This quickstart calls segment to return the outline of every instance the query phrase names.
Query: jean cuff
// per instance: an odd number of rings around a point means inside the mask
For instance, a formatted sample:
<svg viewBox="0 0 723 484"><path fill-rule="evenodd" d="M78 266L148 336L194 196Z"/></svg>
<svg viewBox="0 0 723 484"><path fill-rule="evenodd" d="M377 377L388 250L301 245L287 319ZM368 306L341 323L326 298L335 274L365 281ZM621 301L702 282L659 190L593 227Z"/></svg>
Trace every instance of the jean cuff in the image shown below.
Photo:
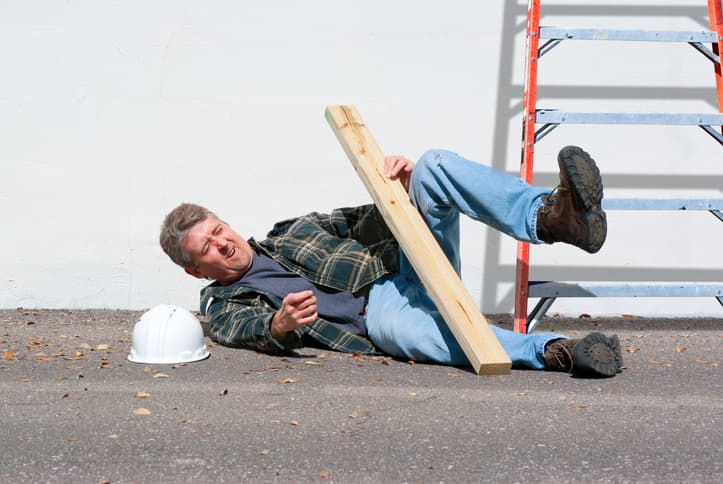
<svg viewBox="0 0 723 484"><path fill-rule="evenodd" d="M537 230L538 212L540 208L544 203L543 198L544 194L538 197L533 203L530 212L528 222L528 230L530 241L530 243L537 244L541 244L545 242L538 238L537 234Z"/></svg>

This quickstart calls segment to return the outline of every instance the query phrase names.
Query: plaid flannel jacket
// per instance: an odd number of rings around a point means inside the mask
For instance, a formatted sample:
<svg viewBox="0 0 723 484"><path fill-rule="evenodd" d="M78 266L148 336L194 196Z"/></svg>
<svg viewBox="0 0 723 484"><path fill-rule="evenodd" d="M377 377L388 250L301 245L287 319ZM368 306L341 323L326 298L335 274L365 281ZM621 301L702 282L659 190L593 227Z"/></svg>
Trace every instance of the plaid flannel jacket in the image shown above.
<svg viewBox="0 0 723 484"><path fill-rule="evenodd" d="M315 213L277 223L264 241L257 242L250 238L249 243L277 261L284 267L315 283L354 293L362 291L375 280L398 269L398 245L374 204L359 207L335 209L329 214ZM302 335L306 334L318 342L334 350L356 353L374 353L379 352L368 339L351 333L339 326L319 318L314 322L287 334L283 340L277 340L270 334L270 322L273 315L281 306L282 299L269 293L240 285L222 286L214 282L201 290L201 311L210 321L212 339L226 346L247 348L273 354L278 354L302 347Z"/></svg>

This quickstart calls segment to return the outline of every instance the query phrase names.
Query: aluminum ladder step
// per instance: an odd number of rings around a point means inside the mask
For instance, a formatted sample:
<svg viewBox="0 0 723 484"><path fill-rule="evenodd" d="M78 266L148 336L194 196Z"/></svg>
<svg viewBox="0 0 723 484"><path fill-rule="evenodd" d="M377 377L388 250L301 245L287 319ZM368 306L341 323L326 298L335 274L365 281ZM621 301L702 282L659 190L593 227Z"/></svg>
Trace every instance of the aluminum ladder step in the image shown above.
<svg viewBox="0 0 723 484"><path fill-rule="evenodd" d="M717 43L715 31L676 31L642 30L601 29L544 27L540 26L539 31L539 39L565 40L630 41L659 42L680 42L689 43L693 42L708 43Z"/></svg>
<svg viewBox="0 0 723 484"><path fill-rule="evenodd" d="M557 297L700 297L714 297L723 306L723 282L602 282L598 281L590 282L581 281L571 282L543 281L528 281L528 296L541 298L526 320L526 329L528 333L533 332Z"/></svg>
<svg viewBox="0 0 723 484"><path fill-rule="evenodd" d="M672 296L679 297L723 297L723 282L589 282L581 281L569 282L547 281L529 281L528 290L530 297L668 297Z"/></svg>
<svg viewBox="0 0 723 484"><path fill-rule="evenodd" d="M723 199L668 199L636 198L632 199L620 198L602 199L602 208L606 210L671 210L669 211L684 210L717 211L723 210Z"/></svg>
<svg viewBox="0 0 723 484"><path fill-rule="evenodd" d="M626 124L649 125L695 125L700 126L723 125L723 114L674 113L635 113L613 112L600 113L588 112L573 112L545 109L538 109L536 113L536 123L562 124Z"/></svg>

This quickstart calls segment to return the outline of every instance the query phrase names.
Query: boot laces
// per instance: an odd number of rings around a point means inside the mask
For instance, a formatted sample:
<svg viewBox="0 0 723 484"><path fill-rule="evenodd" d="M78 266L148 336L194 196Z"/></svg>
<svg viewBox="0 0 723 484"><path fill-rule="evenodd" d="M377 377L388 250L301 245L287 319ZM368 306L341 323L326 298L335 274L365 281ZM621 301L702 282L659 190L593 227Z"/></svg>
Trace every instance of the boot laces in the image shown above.
<svg viewBox="0 0 723 484"><path fill-rule="evenodd" d="M547 195L543 197L542 213L548 216L557 202L558 194L558 190L559 186L557 186Z"/></svg>
<svg viewBox="0 0 723 484"><path fill-rule="evenodd" d="M571 349L567 347L567 345L561 342L553 342L548 348L548 350L551 354L559 366L559 367L568 372L572 372L574 362L572 353Z"/></svg>

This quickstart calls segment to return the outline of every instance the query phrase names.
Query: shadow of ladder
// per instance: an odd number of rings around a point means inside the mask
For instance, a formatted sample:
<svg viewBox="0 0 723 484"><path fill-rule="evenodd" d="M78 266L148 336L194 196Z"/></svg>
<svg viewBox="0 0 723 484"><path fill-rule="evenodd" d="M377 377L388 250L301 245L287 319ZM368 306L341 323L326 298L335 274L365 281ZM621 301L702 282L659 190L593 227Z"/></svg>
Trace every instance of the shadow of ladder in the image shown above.
<svg viewBox="0 0 723 484"><path fill-rule="evenodd" d="M526 35L525 83L523 97L523 138L520 176L528 183L532 182L535 144L561 124L596 124L697 125L723 146L723 133L713 126L723 127L723 78L721 72L720 47L723 43L723 5L721 0L707 0L711 31L658 31L636 30L566 29L551 27L540 27L540 0L529 0L527 16ZM536 108L538 59L565 40L669 42L686 42L714 63L719 114L635 113L607 113L571 112ZM656 297L667 296L690 297L715 297L723 306L723 282L708 283L686 282L581 282L567 283L551 281L529 281L530 252L528 243L518 241L515 283L514 331L524 333L533 331L557 297ZM605 210L707 210L723 222L723 199L682 199L668 200L646 199L614 199L602 201ZM527 314L529 297L541 298L535 308Z"/></svg>

